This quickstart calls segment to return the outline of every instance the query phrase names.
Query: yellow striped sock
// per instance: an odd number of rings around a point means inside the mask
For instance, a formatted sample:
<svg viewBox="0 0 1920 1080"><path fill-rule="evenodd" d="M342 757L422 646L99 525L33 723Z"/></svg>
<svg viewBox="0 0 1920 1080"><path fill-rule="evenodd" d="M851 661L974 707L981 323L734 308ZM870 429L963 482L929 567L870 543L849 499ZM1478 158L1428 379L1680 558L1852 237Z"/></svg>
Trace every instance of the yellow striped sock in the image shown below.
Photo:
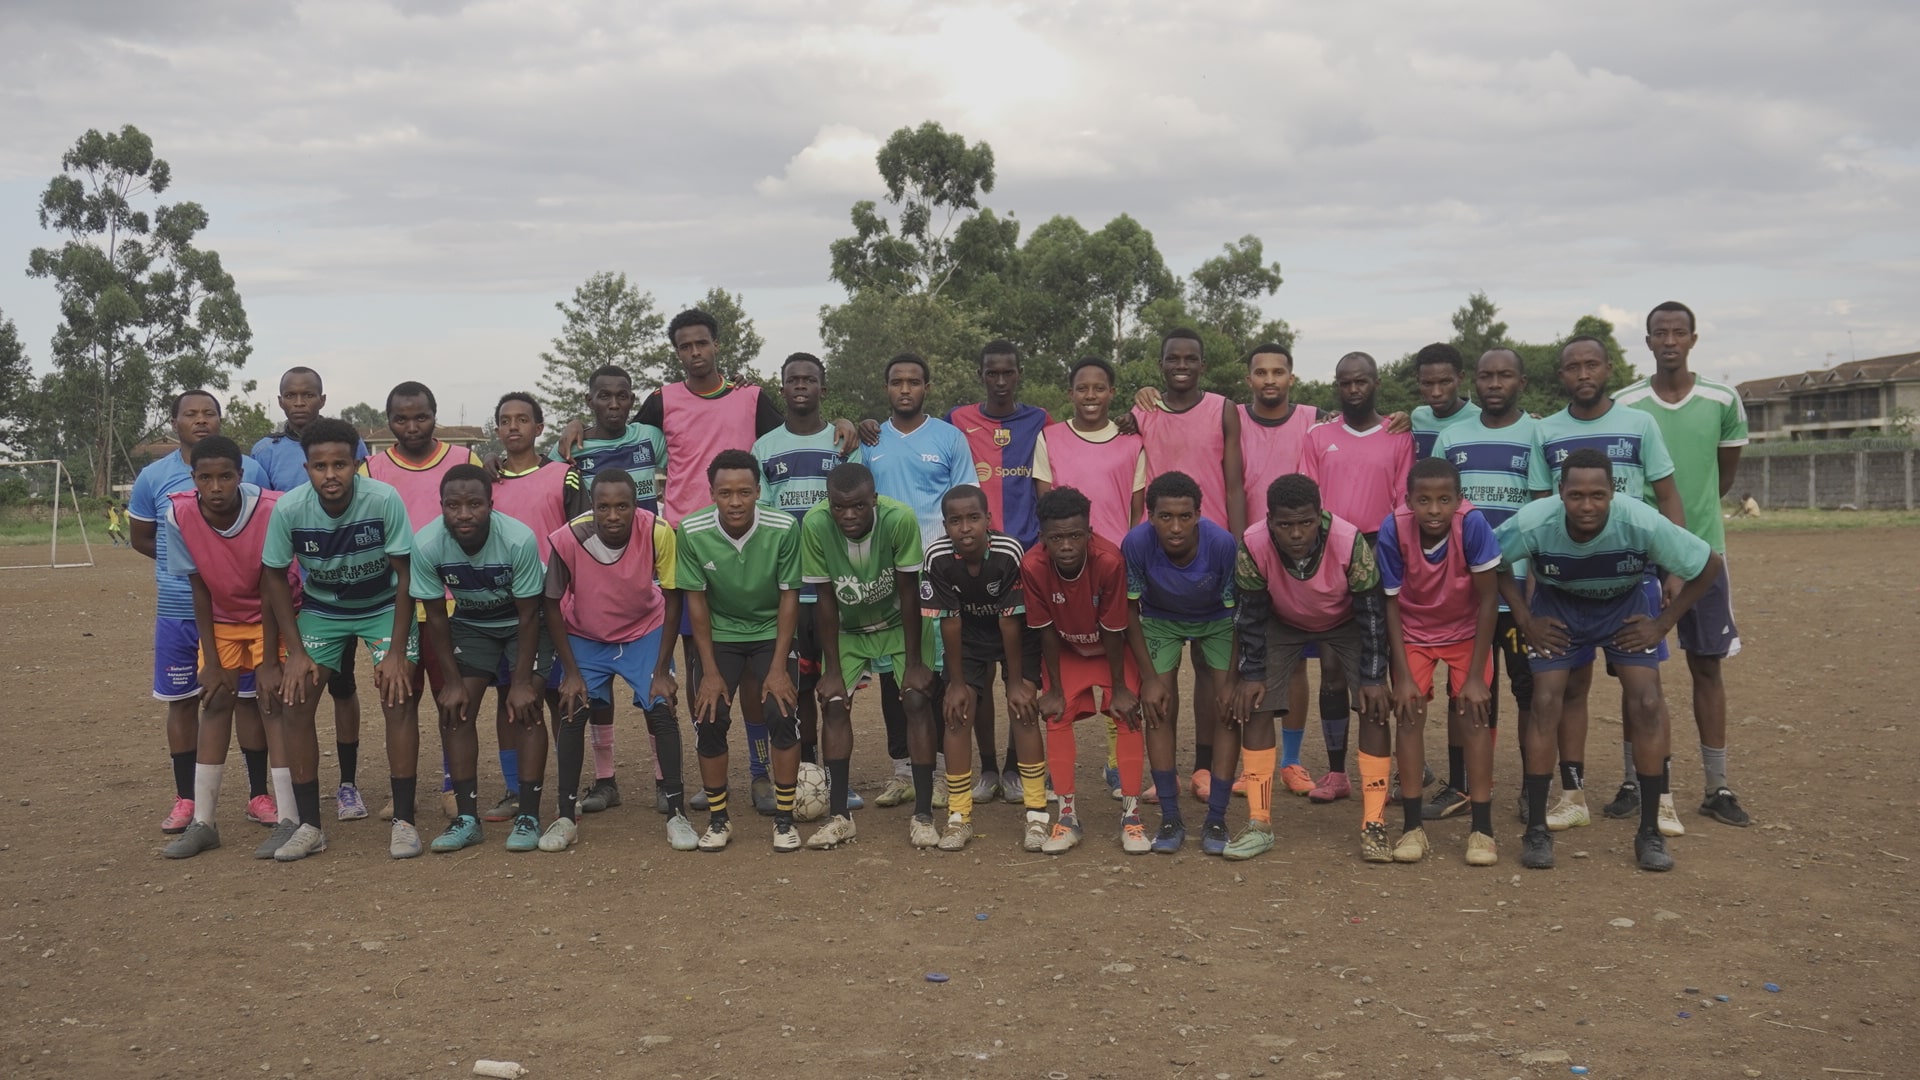
<svg viewBox="0 0 1920 1080"><path fill-rule="evenodd" d="M782 785L775 782L775 793L776 813L792 814L796 799L797 785Z"/></svg>
<svg viewBox="0 0 1920 1080"><path fill-rule="evenodd" d="M1020 762L1018 766L1022 788L1023 803L1026 810L1044 812L1046 808L1046 766L1042 763Z"/></svg>
<svg viewBox="0 0 1920 1080"><path fill-rule="evenodd" d="M962 822L970 822L973 805L972 788L974 777L972 770L962 774L946 773L946 780L948 787L948 808L950 816L957 816Z"/></svg>

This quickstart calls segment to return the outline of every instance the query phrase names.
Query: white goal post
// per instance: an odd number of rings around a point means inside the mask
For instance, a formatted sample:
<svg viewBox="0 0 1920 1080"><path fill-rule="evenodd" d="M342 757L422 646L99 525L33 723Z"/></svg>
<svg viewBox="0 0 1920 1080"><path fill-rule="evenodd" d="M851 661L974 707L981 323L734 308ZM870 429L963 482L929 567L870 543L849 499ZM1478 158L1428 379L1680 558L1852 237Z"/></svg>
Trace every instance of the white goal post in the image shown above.
<svg viewBox="0 0 1920 1080"><path fill-rule="evenodd" d="M86 528L86 523L71 475L59 459L45 459L28 461L0 461L0 481L6 477L5 470L52 466L52 481L47 498L51 509L48 554L44 562L15 563L9 546L0 546L0 560L5 560L0 569L91 567L95 565ZM63 486L69 504L70 512L78 525L85 562L61 562L59 554L59 530L62 511L61 500ZM32 497L30 504L40 500ZM21 550L29 550L23 544Z"/></svg>

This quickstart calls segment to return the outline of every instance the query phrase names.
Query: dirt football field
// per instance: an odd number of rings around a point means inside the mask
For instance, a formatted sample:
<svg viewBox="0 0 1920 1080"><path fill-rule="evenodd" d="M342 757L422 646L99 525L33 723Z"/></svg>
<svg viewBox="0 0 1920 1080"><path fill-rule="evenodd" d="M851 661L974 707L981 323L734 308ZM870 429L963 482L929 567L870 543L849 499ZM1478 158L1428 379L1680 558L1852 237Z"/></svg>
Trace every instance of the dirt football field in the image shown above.
<svg viewBox="0 0 1920 1080"><path fill-rule="evenodd" d="M650 800L648 745L638 712L622 710L617 748L627 805L583 820L581 844L567 854L506 854L499 825L480 849L395 863L380 820L332 824L325 854L289 865L249 857L266 830L244 820L245 772L232 754L218 820L226 846L186 862L161 859L159 821L171 801L161 707L150 699L151 563L126 549L97 549L98 567L2 574L7 777L0 799L0 1077L463 1077L483 1058L520 1062L533 1080L591 1077L869 1077L1168 1078L1851 1077L1908 1076L1920 1047L1916 986L1915 686L1920 531L1855 529L1736 533L1731 550L1744 652L1729 664L1731 777L1755 823L1737 830L1696 815L1701 781L1684 662L1664 668L1675 729L1673 780L1688 835L1671 843L1678 869L1654 876L1633 868L1631 822L1602 821L1558 836L1559 868L1533 873L1518 868L1517 751L1503 730L1496 753L1497 868L1464 865L1465 817L1434 826L1435 855L1419 866L1369 865L1358 860L1358 800L1318 806L1280 794L1273 852L1239 865L1199 855L1196 802L1187 851L1174 857L1122 855L1113 804L1099 786L1099 729L1082 725L1079 783L1088 842L1059 858L1019 850L1020 807L996 803L976 814L981 834L963 854L909 848L907 808L857 812L860 840L843 850L775 855L767 819L736 810L735 845L720 855L671 852ZM1597 679L1589 780L1596 808L1618 783L1618 694ZM865 694L856 713L855 785L871 797L888 773L876 700ZM384 802L387 772L377 712L368 713L359 772L370 802ZM330 709L321 709L323 812L333 821ZM483 725L482 805L501 793L490 725ZM445 819L423 779L421 832L437 834ZM438 734L422 733L421 776L437 776ZM735 793L745 794L745 754L735 752ZM1323 764L1316 724L1305 761ZM1445 742L1437 708L1428 747Z"/></svg>

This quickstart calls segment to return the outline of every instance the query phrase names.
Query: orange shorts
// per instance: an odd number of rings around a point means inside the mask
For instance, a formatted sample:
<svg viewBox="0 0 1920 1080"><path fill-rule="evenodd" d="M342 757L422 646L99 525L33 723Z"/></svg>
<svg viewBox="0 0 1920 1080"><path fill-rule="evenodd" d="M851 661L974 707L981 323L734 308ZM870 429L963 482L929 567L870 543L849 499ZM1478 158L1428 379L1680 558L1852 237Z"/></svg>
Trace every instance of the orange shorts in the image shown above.
<svg viewBox="0 0 1920 1080"><path fill-rule="evenodd" d="M1048 722L1069 724L1101 713L1101 706L1095 702L1095 689L1105 690L1111 699L1112 681L1110 663L1105 656L1087 657L1067 648L1062 648L1059 658L1065 707L1062 716ZM1138 695L1140 683L1139 673L1132 651L1125 652L1124 673L1127 689Z"/></svg>
<svg viewBox="0 0 1920 1080"><path fill-rule="evenodd" d="M1450 697L1457 697L1466 684L1467 672L1472 656L1474 641L1469 640L1441 645L1407 645L1407 662L1415 685L1425 698L1431 699L1435 667L1443 662L1448 670L1448 689ZM1480 680L1490 686L1493 678L1491 647Z"/></svg>
<svg viewBox="0 0 1920 1080"><path fill-rule="evenodd" d="M261 624L238 624L214 623L214 644L221 667L240 672L253 672L264 659L264 632ZM203 670L207 658L203 642ZM281 649L281 659L285 658L285 650Z"/></svg>

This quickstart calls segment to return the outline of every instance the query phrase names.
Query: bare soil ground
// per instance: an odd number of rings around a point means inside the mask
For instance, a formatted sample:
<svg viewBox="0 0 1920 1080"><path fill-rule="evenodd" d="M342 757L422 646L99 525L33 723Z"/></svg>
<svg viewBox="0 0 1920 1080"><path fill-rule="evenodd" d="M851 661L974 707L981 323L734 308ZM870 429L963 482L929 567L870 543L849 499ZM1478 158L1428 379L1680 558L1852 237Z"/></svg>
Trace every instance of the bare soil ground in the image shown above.
<svg viewBox="0 0 1920 1080"><path fill-rule="evenodd" d="M534 1077L1209 1077L1552 1076L1791 1077L1902 1076L1913 1058L1916 960L1913 682L1920 533L1910 529L1738 533L1732 550L1746 651L1731 664L1732 776L1756 823L1740 831L1694 815L1700 779L1683 663L1665 669L1676 728L1674 778L1689 835L1673 843L1679 869L1661 877L1632 868L1630 823L1604 822L1560 836L1558 870L1521 872L1511 806L1518 779L1510 735L1499 740L1496 810L1503 863L1487 871L1463 865L1464 818L1436 827L1437 857L1419 866L1370 866L1357 860L1358 804L1277 806L1278 847L1255 862L1124 856L1106 828L1116 804L1083 795L1083 814L1100 825L1079 850L1057 859L1020 852L1018 806L983 809L980 838L962 855L910 850L904 809L860 812L861 841L842 851L775 856L750 810L733 848L717 856L670 852L647 795L646 741L637 714L622 715L620 754L629 804L585 820L581 845L565 855L506 855L496 828L483 849L395 864L378 820L335 825L326 854L291 866L249 859L264 830L243 820L244 774L235 753L219 818L226 847L185 863L161 860L158 820L170 798L159 707L149 699L150 564L126 549L96 549L98 568L0 575L9 781L0 795L0 1074L15 1077L461 1077L479 1057L519 1060ZM1592 784L1602 801L1616 781L1617 695L1604 682L1596 691ZM871 794L887 772L875 703L859 712L855 782ZM372 715L360 770L371 800L385 791L384 754ZM1098 790L1098 731L1085 725L1080 788ZM483 802L499 793L486 735ZM423 797L423 832L442 827L435 801ZM439 746L429 730L421 752L427 776Z"/></svg>

